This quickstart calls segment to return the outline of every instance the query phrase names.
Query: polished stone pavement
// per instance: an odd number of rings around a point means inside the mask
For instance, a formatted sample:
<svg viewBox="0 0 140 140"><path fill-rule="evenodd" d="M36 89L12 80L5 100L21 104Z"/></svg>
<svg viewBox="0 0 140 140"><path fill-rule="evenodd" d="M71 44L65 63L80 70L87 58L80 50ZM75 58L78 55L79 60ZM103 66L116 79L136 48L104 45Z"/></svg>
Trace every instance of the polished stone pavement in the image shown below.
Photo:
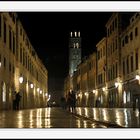
<svg viewBox="0 0 140 140"><path fill-rule="evenodd" d="M133 110L132 108L99 108L77 107L75 111L73 113L58 107L53 107L49 108L50 107L46 108L28 109L13 111L0 111L0 128L140 128L140 114L138 110L134 111Z"/></svg>
<svg viewBox="0 0 140 140"><path fill-rule="evenodd" d="M50 107L52 108L47 108L29 109L13 111L1 111L0 114L0 128L106 128L106 126L101 124L90 121L91 120L84 119L79 116L77 116L73 114L66 110L60 109L62 108L58 108Z"/></svg>
<svg viewBox="0 0 140 140"><path fill-rule="evenodd" d="M134 110L131 108L90 108L86 107L80 108L82 107L77 107L75 113L81 116L85 116L84 117L89 119L92 120L96 120L98 122L102 122L110 124L112 124L112 128L114 124L116 124L121 127L126 128L140 128L140 113L138 109Z"/></svg>

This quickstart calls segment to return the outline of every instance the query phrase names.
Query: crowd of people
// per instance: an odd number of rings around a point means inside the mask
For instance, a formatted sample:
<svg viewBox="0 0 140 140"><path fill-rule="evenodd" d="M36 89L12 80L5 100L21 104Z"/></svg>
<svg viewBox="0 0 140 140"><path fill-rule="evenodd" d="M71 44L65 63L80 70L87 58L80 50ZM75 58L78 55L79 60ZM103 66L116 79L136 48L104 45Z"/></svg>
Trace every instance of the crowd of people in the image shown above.
<svg viewBox="0 0 140 140"><path fill-rule="evenodd" d="M63 109L68 109L68 111L74 112L75 111L76 103L76 95L74 91L72 90L73 91L69 91L69 94L68 92L67 98L63 97L61 97L61 105Z"/></svg>

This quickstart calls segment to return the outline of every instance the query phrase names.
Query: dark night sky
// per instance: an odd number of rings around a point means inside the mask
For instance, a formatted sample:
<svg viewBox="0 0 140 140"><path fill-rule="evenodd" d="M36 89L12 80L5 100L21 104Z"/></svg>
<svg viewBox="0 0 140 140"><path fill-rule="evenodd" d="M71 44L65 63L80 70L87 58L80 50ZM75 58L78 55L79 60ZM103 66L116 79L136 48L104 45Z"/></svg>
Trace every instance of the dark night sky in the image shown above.
<svg viewBox="0 0 140 140"><path fill-rule="evenodd" d="M106 32L105 25L112 13L110 12L18 12L19 17L28 36L31 42L31 43L37 52L39 57L40 57L48 70L50 79L53 78L63 78L67 75L68 71L68 45L70 32L75 30L79 31L80 29L82 40L82 57L87 56L92 53L95 49L96 48L96 44L105 36Z"/></svg>

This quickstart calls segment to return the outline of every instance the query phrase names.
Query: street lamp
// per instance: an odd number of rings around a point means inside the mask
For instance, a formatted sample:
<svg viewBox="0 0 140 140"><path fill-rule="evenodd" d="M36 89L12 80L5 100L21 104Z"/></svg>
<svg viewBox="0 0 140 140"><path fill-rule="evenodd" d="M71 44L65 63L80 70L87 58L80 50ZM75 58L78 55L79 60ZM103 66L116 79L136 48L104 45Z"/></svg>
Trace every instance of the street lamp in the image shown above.
<svg viewBox="0 0 140 140"><path fill-rule="evenodd" d="M115 86L116 88L120 85L119 84L118 82L115 82Z"/></svg>
<svg viewBox="0 0 140 140"><path fill-rule="evenodd" d="M39 90L41 89L37 88L37 92L39 92Z"/></svg>
<svg viewBox="0 0 140 140"><path fill-rule="evenodd" d="M30 86L32 89L34 85L32 84L30 84Z"/></svg>
<svg viewBox="0 0 140 140"><path fill-rule="evenodd" d="M89 95L87 94L89 93L85 92L85 96Z"/></svg>
<svg viewBox="0 0 140 140"><path fill-rule="evenodd" d="M140 80L140 76L138 75L137 75L134 77L138 80Z"/></svg>
<svg viewBox="0 0 140 140"><path fill-rule="evenodd" d="M102 90L105 91L105 87L103 87Z"/></svg>
<svg viewBox="0 0 140 140"><path fill-rule="evenodd" d="M19 82L22 83L23 83L23 77L21 77L23 76L19 77Z"/></svg>
<svg viewBox="0 0 140 140"><path fill-rule="evenodd" d="M93 90L93 93L96 93L96 90Z"/></svg>
<svg viewBox="0 0 140 140"><path fill-rule="evenodd" d="M40 94L42 94L42 90L40 90Z"/></svg>

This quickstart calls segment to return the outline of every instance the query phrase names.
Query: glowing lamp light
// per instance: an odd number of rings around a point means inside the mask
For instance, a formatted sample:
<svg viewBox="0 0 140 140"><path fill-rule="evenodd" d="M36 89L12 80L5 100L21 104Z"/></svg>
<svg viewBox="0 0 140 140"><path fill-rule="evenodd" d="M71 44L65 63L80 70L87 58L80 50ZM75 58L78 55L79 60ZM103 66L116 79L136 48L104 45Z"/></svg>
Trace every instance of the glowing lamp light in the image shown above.
<svg viewBox="0 0 140 140"><path fill-rule="evenodd" d="M93 93L96 93L96 90L93 90Z"/></svg>
<svg viewBox="0 0 140 140"><path fill-rule="evenodd" d="M118 82L115 82L115 86L116 88L120 85L119 84Z"/></svg>
<svg viewBox="0 0 140 140"><path fill-rule="evenodd" d="M105 87L103 87L102 90L105 91Z"/></svg>
<svg viewBox="0 0 140 140"><path fill-rule="evenodd" d="M1 63L0 61L0 68L2 64Z"/></svg>
<svg viewBox="0 0 140 140"><path fill-rule="evenodd" d="M85 92L85 96L87 96L87 92Z"/></svg>
<svg viewBox="0 0 140 140"><path fill-rule="evenodd" d="M48 93L46 93L45 96L48 96Z"/></svg>
<svg viewBox="0 0 140 140"><path fill-rule="evenodd" d="M37 92L39 92L39 90L41 89L37 88Z"/></svg>
<svg viewBox="0 0 140 140"><path fill-rule="evenodd" d="M40 90L40 94L42 94L42 90Z"/></svg>
<svg viewBox="0 0 140 140"><path fill-rule="evenodd" d="M138 75L137 74L135 78L138 80L140 80L140 76Z"/></svg>
<svg viewBox="0 0 140 140"><path fill-rule="evenodd" d="M20 77L19 80L20 83L23 83L23 77Z"/></svg>
<svg viewBox="0 0 140 140"><path fill-rule="evenodd" d="M30 84L30 86L32 89L34 85L32 84Z"/></svg>
<svg viewBox="0 0 140 140"><path fill-rule="evenodd" d="M75 32L75 37L77 37L77 32Z"/></svg>

